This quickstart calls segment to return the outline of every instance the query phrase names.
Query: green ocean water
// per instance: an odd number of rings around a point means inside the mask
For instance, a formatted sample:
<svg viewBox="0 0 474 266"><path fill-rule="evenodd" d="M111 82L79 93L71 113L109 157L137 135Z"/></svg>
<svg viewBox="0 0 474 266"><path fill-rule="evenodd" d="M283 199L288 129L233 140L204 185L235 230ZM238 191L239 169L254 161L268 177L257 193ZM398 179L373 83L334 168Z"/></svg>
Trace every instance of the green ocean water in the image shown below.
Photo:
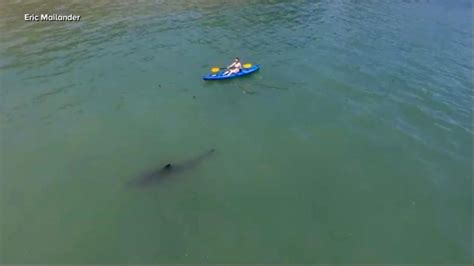
<svg viewBox="0 0 474 266"><path fill-rule="evenodd" d="M0 1L0 263L115 263L471 263L473 256L472 236L473 86L473 10L471 1L249 1L185 0L167 1ZM196 166L144 188L126 186L144 172L194 158L214 147L216 152ZM237 55L242 61L261 64L262 69L249 77L222 82L205 82L200 79L213 66L225 66ZM81 22L24 22L25 13L81 14Z"/></svg>

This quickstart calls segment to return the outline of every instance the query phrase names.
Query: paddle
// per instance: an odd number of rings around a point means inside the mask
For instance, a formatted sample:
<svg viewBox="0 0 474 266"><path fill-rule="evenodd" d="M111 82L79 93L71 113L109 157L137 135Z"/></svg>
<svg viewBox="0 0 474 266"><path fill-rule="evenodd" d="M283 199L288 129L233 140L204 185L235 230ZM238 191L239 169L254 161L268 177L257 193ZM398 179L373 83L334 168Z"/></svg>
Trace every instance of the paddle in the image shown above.
<svg viewBox="0 0 474 266"><path fill-rule="evenodd" d="M212 73L216 73L220 71L220 70L224 70L228 68L222 67L224 68L220 67L222 68L218 67L212 67L211 70ZM244 64L241 66L244 68L248 68L252 67L252 64L248 63Z"/></svg>

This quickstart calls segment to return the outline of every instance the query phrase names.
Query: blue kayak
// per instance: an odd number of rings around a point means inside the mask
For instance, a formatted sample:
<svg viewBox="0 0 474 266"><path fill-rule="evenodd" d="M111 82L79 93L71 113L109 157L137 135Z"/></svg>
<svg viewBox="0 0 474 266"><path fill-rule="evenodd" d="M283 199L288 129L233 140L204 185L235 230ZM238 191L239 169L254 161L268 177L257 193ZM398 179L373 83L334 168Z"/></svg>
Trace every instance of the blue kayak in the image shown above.
<svg viewBox="0 0 474 266"><path fill-rule="evenodd" d="M226 71L221 71L215 74L209 74L203 77L203 80L219 80L230 79L239 77L247 75L257 71L261 67L258 65L254 65L249 68L244 68L242 69L237 73L232 74L228 75L224 75L222 74Z"/></svg>

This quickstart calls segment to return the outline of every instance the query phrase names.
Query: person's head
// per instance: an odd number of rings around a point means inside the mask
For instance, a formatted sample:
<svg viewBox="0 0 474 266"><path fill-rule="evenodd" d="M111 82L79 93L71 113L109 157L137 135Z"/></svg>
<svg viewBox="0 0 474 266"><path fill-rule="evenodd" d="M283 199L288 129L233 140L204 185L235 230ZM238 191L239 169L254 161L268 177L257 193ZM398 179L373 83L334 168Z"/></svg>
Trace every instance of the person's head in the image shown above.
<svg viewBox="0 0 474 266"><path fill-rule="evenodd" d="M234 62L239 62L240 60L237 56L234 60Z"/></svg>

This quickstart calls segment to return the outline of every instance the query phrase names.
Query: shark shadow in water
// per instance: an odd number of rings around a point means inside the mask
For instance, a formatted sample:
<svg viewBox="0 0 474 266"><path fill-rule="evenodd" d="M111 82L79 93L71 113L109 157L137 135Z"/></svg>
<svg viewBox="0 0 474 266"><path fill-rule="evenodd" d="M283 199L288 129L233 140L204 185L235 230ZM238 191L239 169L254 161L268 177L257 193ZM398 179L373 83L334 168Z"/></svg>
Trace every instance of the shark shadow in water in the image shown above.
<svg viewBox="0 0 474 266"><path fill-rule="evenodd" d="M153 184L171 176L185 172L191 170L196 167L204 160L211 156L215 151L215 149L211 149L196 157L189 160L174 164L175 163L169 163L162 167L149 172L147 172L139 176L135 179L128 182L128 185L138 187L145 187Z"/></svg>

